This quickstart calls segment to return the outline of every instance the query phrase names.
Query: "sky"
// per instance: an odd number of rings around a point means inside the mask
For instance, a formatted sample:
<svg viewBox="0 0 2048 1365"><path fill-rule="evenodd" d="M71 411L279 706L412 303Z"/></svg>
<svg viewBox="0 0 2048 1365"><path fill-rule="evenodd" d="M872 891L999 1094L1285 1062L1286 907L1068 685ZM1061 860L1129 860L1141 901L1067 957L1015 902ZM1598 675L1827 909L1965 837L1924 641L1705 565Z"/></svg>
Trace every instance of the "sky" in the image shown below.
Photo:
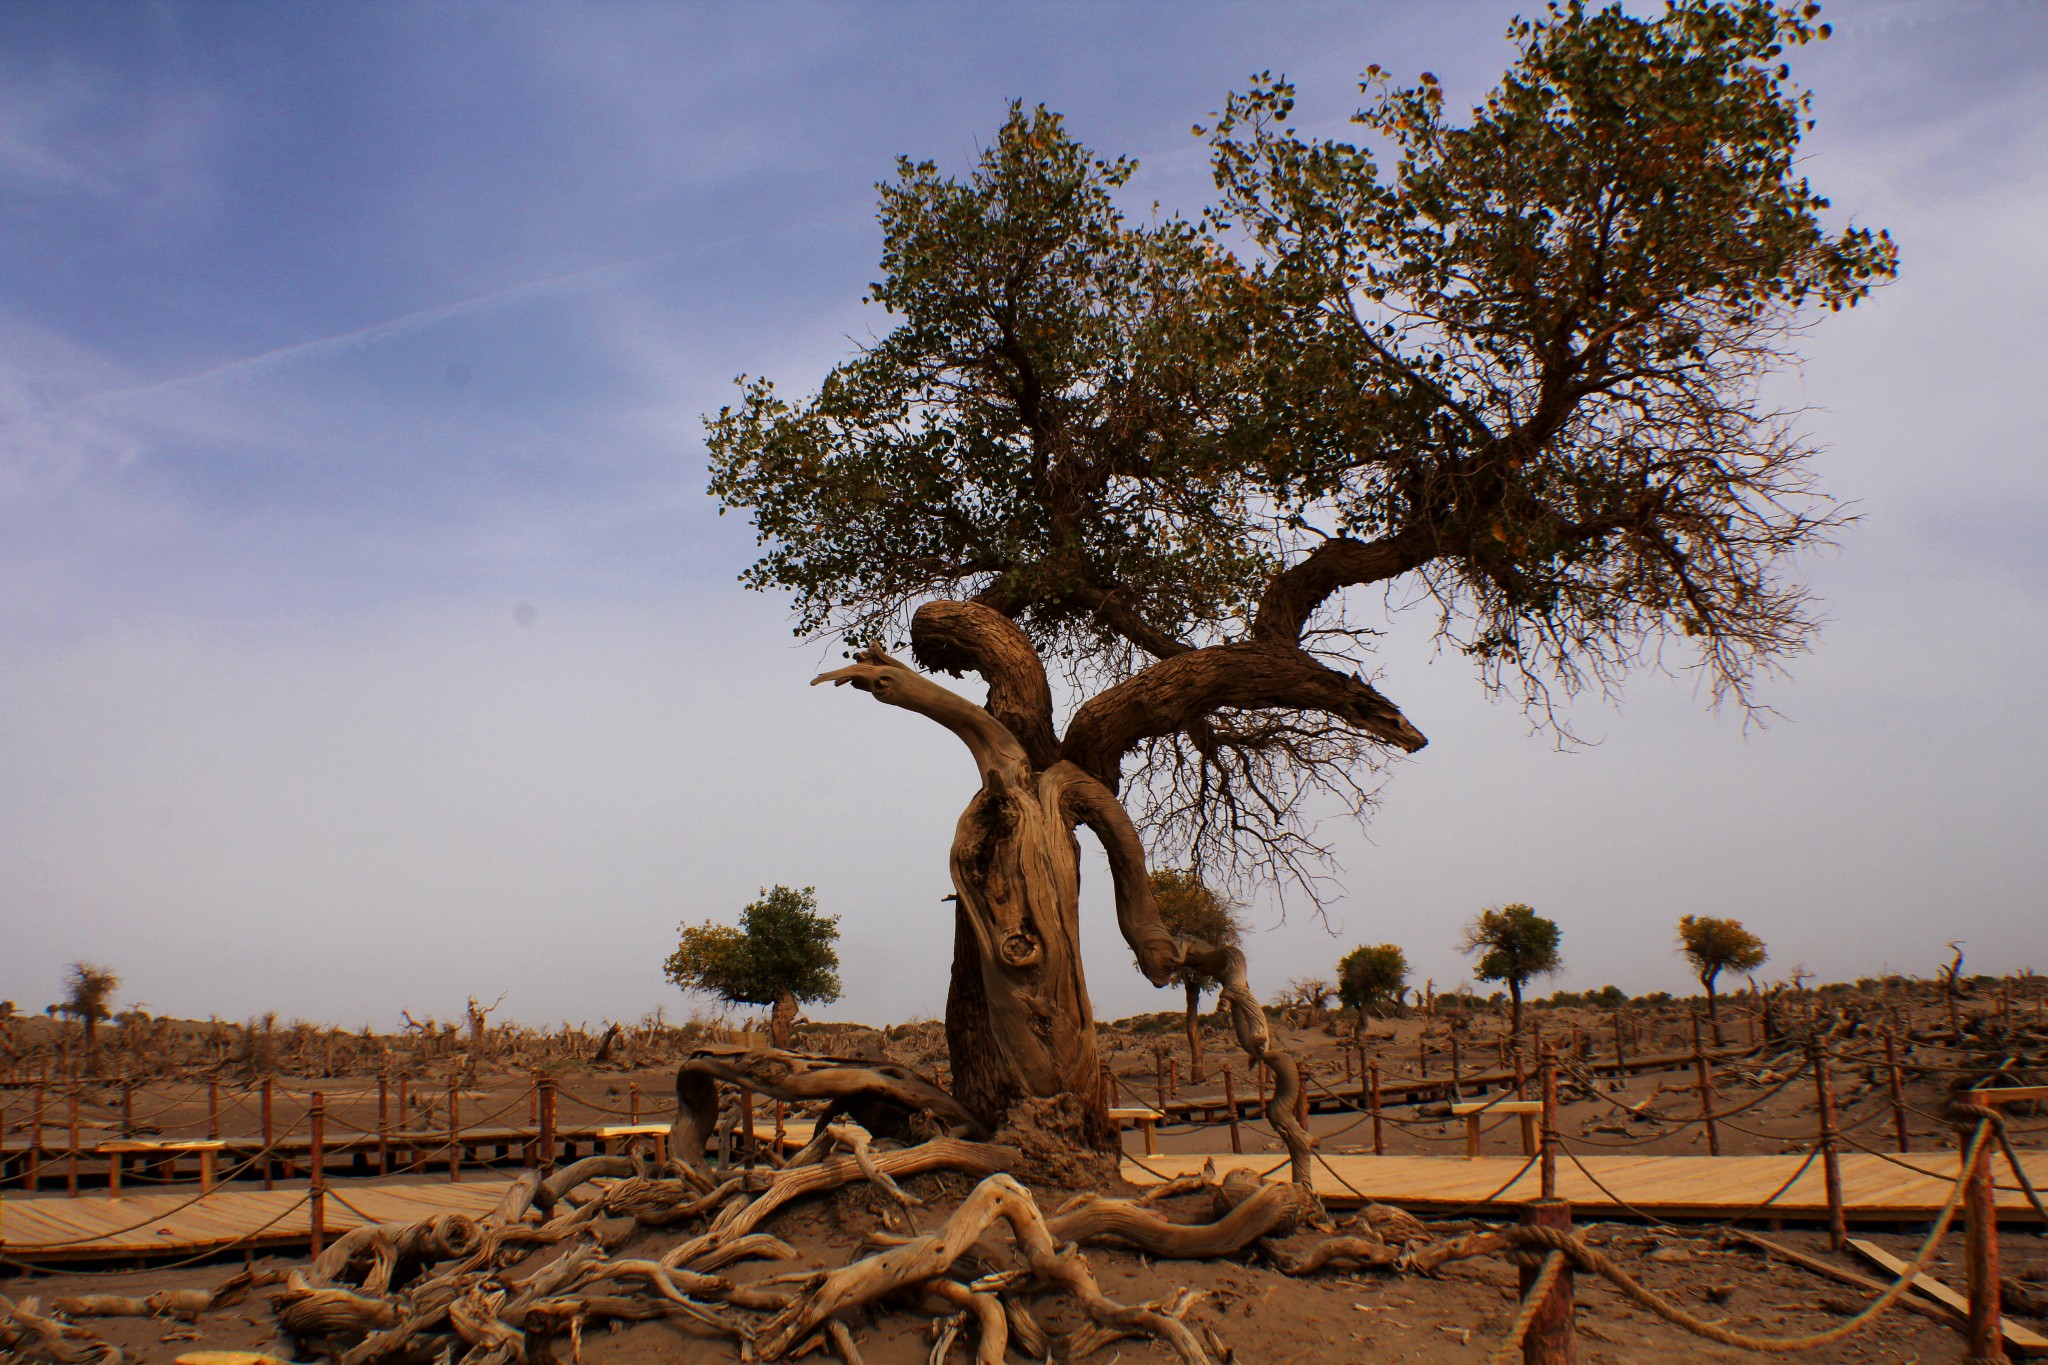
<svg viewBox="0 0 2048 1365"><path fill-rule="evenodd" d="M1132 207L1193 214L1211 189L1195 124L1260 70L1296 81L1307 127L1341 133L1365 66L1439 74L1455 101L1475 101L1507 65L1510 3L529 4L428 4L15 4L0 47L0 996L41 1010L77 958L114 968L121 1002L164 1015L290 1018L384 1028L478 998L529 1024L689 1014L659 968L682 920L731 919L766 884L808 885L841 921L844 998L811 1014L881 1024L942 1013L950 942L946 849L974 770L949 735L851 691L806 686L837 651L793 638L786 602L739 587L754 538L707 496L702 422L746 372L801 394L888 318L860 301L878 271L874 189L904 153L964 172L1015 99L1050 104L1091 147L1140 159ZM1829 616L1815 651L1764 688L1765 722L1711 708L1688 676L1648 675L1571 713L1585 746L1562 751L1403 616L1384 640L1382 685L1432 743L1390 769L1370 825L1326 827L1340 859L1327 910L1250 891L1252 984L1323 975L1355 943L1393 941L1439 990L1471 979L1457 931L1479 908L1521 900L1561 923L1566 970L1543 988L1685 989L1672 926L1682 913L1739 917L1771 945L1765 976L1926 973L1961 939L1970 970L2047 969L2048 463L2038 413L2048 359L2048 7L2021 0L1845 0L1826 9L1837 36L1796 61L1819 114L1804 166L1844 219L1891 229L1903 252L1899 281L1812 332L1775 392L1804 407L1822 485L1859 513L1837 550L1800 564ZM1175 1005L1140 979L1114 932L1104 868L1091 846L1083 877L1088 975L1101 1017Z"/></svg>

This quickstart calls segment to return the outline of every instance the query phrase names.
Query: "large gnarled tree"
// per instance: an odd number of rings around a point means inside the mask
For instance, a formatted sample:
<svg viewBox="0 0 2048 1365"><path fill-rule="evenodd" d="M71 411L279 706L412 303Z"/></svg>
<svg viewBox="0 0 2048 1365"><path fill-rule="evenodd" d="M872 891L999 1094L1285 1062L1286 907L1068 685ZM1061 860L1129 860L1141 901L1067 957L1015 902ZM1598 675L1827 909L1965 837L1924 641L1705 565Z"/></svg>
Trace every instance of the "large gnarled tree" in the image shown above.
<svg viewBox="0 0 2048 1365"><path fill-rule="evenodd" d="M709 424L715 495L751 513L766 550L746 582L795 595L799 632L838 632L861 651L830 678L932 718L966 741L983 779L954 834L957 944L947 1022L957 1093L991 1127L1017 1097L1082 1096L1086 1129L1107 1143L1077 924L1078 826L1087 825L1108 852L1123 935L1155 984L1191 963L1224 978L1247 1046L1269 1051L1235 953L1170 937L1153 909L1141 836L1194 864L1302 874L1318 856L1306 803L1331 794L1361 810L1378 754L1420 749L1424 737L1369 679L1371 635L1355 623L1374 600L1428 603L1438 633L1541 714L1552 691L1607 686L1678 640L1717 693L1746 704L1757 671L1804 644L1813 623L1787 557L1827 535L1836 516L1808 487L1807 448L1756 393L1810 308L1851 305L1894 266L1890 241L1857 228L1831 234L1794 161L1807 109L1780 60L1816 33L1809 14L1761 3L1685 0L1654 19L1571 7L1510 31L1520 54L1501 86L1461 124L1446 117L1439 84L1366 83L1365 146L1296 135L1289 87L1268 79L1230 100L1210 131L1220 199L1199 219L1131 222L1115 206L1133 163L1092 158L1048 111L1018 108L966 178L908 159L882 191L883 277L870 293L895 324L795 403L757 379ZM922 668L986 681L980 705L885 653L903 639ZM1046 662L1078 701L1059 725Z"/></svg>

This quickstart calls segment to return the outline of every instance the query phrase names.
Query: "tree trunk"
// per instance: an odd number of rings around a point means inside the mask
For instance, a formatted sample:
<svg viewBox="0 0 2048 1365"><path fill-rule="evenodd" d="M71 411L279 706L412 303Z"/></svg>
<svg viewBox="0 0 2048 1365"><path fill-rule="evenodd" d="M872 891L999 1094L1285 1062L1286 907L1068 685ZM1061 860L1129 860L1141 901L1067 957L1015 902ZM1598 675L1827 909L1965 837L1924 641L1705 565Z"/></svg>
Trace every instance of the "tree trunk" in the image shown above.
<svg viewBox="0 0 2048 1365"><path fill-rule="evenodd" d="M1202 1081L1204 1064L1199 1016L1201 987L1191 979L1184 984L1186 998L1185 1029L1190 1048L1191 1059L1190 1084Z"/></svg>
<svg viewBox="0 0 2048 1365"><path fill-rule="evenodd" d="M979 706L914 671L874 646L860 651L854 663L813 680L857 687L881 701L935 720L967 744L982 781L956 825L949 864L956 897L956 941L946 1020L953 1095L976 1120L997 1131L1011 1123L1050 1136L1054 1149L1113 1153L1121 1144L1109 1120L1094 1023L1080 958L1079 847L1074 830L1083 823L1098 837L1109 862L1119 927L1146 979L1162 987L1183 969L1217 980L1247 1056L1272 1068L1276 1081L1268 1116L1288 1149L1295 1183L1311 1184L1310 1140L1292 1113L1301 1078L1292 1057L1274 1045L1236 947L1175 940L1162 926L1152 897L1141 839L1114 791L1114 763L1105 777L1071 759L1052 733L1050 691L1041 662L1024 632L997 612L974 603L934 602L919 608L910 632L921 663L957 674L972 669L989 682L987 703Z"/></svg>
<svg viewBox="0 0 2048 1365"><path fill-rule="evenodd" d="M1715 973L1710 973L1702 977L1707 1001L1707 1009L1713 1043L1717 1049L1724 1046L1721 1024L1718 1015Z"/></svg>
<svg viewBox="0 0 2048 1365"><path fill-rule="evenodd" d="M1511 999L1511 1038L1518 1043L1521 1036L1523 1013L1522 982L1511 976L1507 983Z"/></svg>
<svg viewBox="0 0 2048 1365"><path fill-rule="evenodd" d="M1061 809L1061 773L1027 774L1028 786L991 771L956 825L950 866L958 900L953 988L949 994L948 1035L955 1098L993 1131L1019 1097L1069 1098L1083 1141L1102 1151L1116 1143L1099 1085L1100 1062L1079 947L1079 846ZM972 978L978 976L980 992L976 1003Z"/></svg>
<svg viewBox="0 0 2048 1365"><path fill-rule="evenodd" d="M797 1004L793 995L786 991L779 994L771 1006L770 1024L771 1044L778 1049L790 1048L793 1024L797 1014Z"/></svg>

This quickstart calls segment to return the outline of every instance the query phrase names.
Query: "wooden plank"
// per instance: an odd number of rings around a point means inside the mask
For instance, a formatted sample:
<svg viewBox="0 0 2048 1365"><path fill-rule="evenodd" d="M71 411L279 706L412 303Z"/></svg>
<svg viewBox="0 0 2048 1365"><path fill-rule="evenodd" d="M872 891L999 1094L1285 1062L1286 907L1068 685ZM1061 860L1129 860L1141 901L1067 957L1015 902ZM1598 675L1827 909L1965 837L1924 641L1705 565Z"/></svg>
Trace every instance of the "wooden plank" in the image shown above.
<svg viewBox="0 0 2048 1365"><path fill-rule="evenodd" d="M1921 1273L1914 1277L1913 1288L1967 1317L1968 1301L1934 1277ZM1902 1275L1910 1268L1908 1263L1900 1260L1867 1240L1850 1238L1847 1245L1867 1259L1896 1276ZM2048 1339L2003 1317L2001 1321L2004 1337L2009 1344L2031 1353L2048 1351Z"/></svg>
<svg viewBox="0 0 2048 1365"><path fill-rule="evenodd" d="M184 1254L252 1239L259 1247L303 1242L309 1233L303 1208L257 1234L304 1198L304 1188L270 1191L221 1187L202 1200L190 1185L178 1190L70 1199L53 1195L14 1196L0 1205L0 1229L10 1254L31 1261L171 1253ZM1662 1217L1722 1219L1749 1211L1784 1184L1804 1159L1799 1156L1714 1157L1615 1153L1588 1155L1559 1166L1559 1193L1588 1216L1612 1215L1634 1208ZM1331 1156L1318 1158L1318 1188L1336 1206L1372 1199L1433 1213L1475 1207L1509 1210L1538 1196L1539 1179L1533 1164L1514 1156ZM1957 1158L1951 1153L1915 1157L1911 1171L1878 1156L1853 1152L1841 1158L1849 1218L1866 1221L1920 1222L1937 1214L1951 1194ZM490 1178L455 1184L437 1181L384 1185L329 1185L327 1230L340 1233L360 1221L341 1200L378 1221L403 1221L442 1211L489 1212L511 1182ZM1285 1179L1287 1159L1279 1152L1245 1155L1196 1152L1156 1156L1125 1164L1125 1176L1139 1186L1195 1172L1212 1158L1221 1170L1244 1168L1276 1181ZM1820 1163L1815 1161L1759 1216L1813 1219L1825 1217L1826 1201ZM2038 1221L2019 1190L2000 1190L2000 1215L2017 1225ZM2048 1151L2020 1152L2036 1185L2048 1185ZM799 1124L790 1124L788 1140L800 1141Z"/></svg>
<svg viewBox="0 0 2048 1365"><path fill-rule="evenodd" d="M129 1195L118 1199L45 1197L8 1199L0 1211L0 1231L7 1255L36 1263L156 1255L184 1255L243 1244L260 1247L303 1243L310 1235L310 1211L300 1205L304 1190L217 1190L201 1199L189 1193ZM363 1187L340 1191L330 1188L322 1226L330 1235L348 1230L366 1221L412 1221L450 1210L478 1217L496 1208L512 1181L490 1180L461 1183Z"/></svg>
<svg viewBox="0 0 2048 1365"><path fill-rule="evenodd" d="M2048 1100L2048 1084L2035 1086L1991 1087L1962 1092L1964 1097L1991 1105L2014 1102Z"/></svg>
<svg viewBox="0 0 2048 1365"><path fill-rule="evenodd" d="M1887 1291L1890 1286L1740 1229L1729 1228L1727 1235L1772 1256L1837 1282L1878 1295ZM1898 1302L1900 1307L1954 1327L1967 1327L1967 1316L1958 1314L1941 1303L1922 1300L1907 1295Z"/></svg>
<svg viewBox="0 0 2048 1365"><path fill-rule="evenodd" d="M1755 1209L1758 1217L1824 1218L1827 1205L1821 1162L1812 1160L1789 1186L1785 1185L1806 1158L1795 1154L1737 1157L1602 1154L1559 1164L1559 1194L1589 1213L1625 1213L1629 1207L1664 1217L1723 1218ZM1512 1207L1535 1197L1536 1173L1520 1157L1480 1156L1318 1156L1318 1189L1332 1204L1352 1204L1364 1199L1412 1206L1419 1211L1442 1211L1486 1198L1491 1206ZM1929 1160L1922 1175L1868 1154L1848 1154L1841 1158L1849 1217L1863 1221L1921 1221L1937 1214L1952 1194L1954 1158ZM1287 1164L1279 1152L1240 1156L1218 1153L1175 1153L1146 1158L1143 1168L1127 1163L1125 1177L1140 1186L1198 1171L1205 1160L1215 1160L1220 1171L1240 1166L1281 1180ZM2000 1190L2000 1216L2018 1223L2039 1221L2019 1190ZM2022 1153L2036 1186L2048 1182L2048 1152ZM1518 1170L1524 1173L1513 1185L1495 1194Z"/></svg>

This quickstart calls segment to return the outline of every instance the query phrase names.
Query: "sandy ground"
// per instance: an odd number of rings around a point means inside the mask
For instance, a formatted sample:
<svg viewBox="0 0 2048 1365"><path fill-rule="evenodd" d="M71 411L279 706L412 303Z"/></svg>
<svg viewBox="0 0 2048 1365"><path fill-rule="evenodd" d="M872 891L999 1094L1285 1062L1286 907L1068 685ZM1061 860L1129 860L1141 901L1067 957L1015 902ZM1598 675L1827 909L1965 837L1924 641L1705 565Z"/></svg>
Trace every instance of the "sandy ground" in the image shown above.
<svg viewBox="0 0 2048 1365"><path fill-rule="evenodd" d="M1167 1299L1183 1287L1201 1294L1190 1320L1210 1326L1242 1362L1483 1361L1517 1310L1514 1270L1495 1255L1451 1265L1434 1277L1329 1272L1295 1281L1255 1255L1204 1262L1163 1262L1101 1246L1087 1252L1106 1292L1124 1302ZM1758 1335L1788 1336L1833 1326L1865 1296L1723 1238L1714 1230L1604 1223L1583 1230L1654 1289L1695 1312ZM1575 1150L1705 1154L1692 1071L1680 1069L1568 1090L1559 1128ZM1811 1076L1789 1076L1798 1056L1771 1050L1715 1069L1718 1110L1723 1153L1803 1152L1815 1138L1817 1094ZM1581 1278L1576 1297L1582 1361L1735 1360L1743 1354L1695 1339L1627 1303L1606 1284ZM767 1228L798 1251L797 1263L752 1263L729 1272L742 1280L844 1265L883 1221L876 1193L860 1186L785 1209ZM182 1350L259 1349L294 1359L295 1345L277 1339L261 1292L194 1325L144 1319L102 1319L94 1325L143 1365L169 1365ZM665 1121L673 1067L646 1056L636 1070L558 1070L561 1125L623 1121L638 1086L642 1120ZM1894 1116L1881 1042L1867 1032L1841 1040L1833 1088L1840 1130L1851 1140L1894 1151ZM244 1264L232 1256L197 1265L38 1274L0 1267L0 1294L21 1298L215 1285ZM1134 1030L1104 1029L1104 1053L1131 1103L1157 1096L1157 1061L1171 1056L1180 1097L1221 1093L1214 1081L1195 1083L1183 1035L1153 1019ZM1962 1338L1951 1327L1896 1310L1866 1334L1802 1357L1814 1361L1943 1361L1961 1358ZM1957 1072L1973 1054L1924 1037L1900 1055L1921 1073L1905 1085L1910 1146L1916 1151L1947 1150L1955 1138L1938 1118ZM582 1357L598 1364L740 1359L732 1345L665 1322L588 1333ZM312 1089L326 1094L331 1131L377 1125L375 1078L296 1076L276 1081L279 1127L291 1122ZM905 1307L861 1317L855 1332L866 1360L882 1365L931 1359L931 1318ZM1320 1085L1356 1095L1356 1046L1342 1021L1276 1030L1311 1065ZM135 1128L172 1134L202 1131L208 1122L204 1083L173 1080L135 1090ZM1386 1151L1460 1153L1463 1126L1430 1107L1403 1103L1383 1113ZM1416 1074L1418 1041L1439 1049L1448 1041L1440 1022L1409 1019L1373 1022L1366 1045L1389 1082ZM529 1076L488 1072L459 1092L464 1125L528 1122ZM2048 1297L2048 1242L2032 1232L2005 1233L2003 1267L2022 1293ZM1688 1049L1690 1021L1676 1010L1631 1022L1631 1056ZM1317 1114L1309 1125L1329 1153L1372 1151L1371 1121L1356 1112ZM409 1086L403 1121L428 1134L446 1123L445 1070ZM1574 1022L1602 1060L1612 1056L1600 1011L1542 1011L1545 1036L1567 1040ZM1228 1151L1228 1127L1169 1123L1158 1134L1163 1152ZM967 1192L963 1178L933 1174L906 1183L930 1203L917 1214L927 1229ZM1460 1038L1466 1074L1498 1069L1497 1022L1483 1021ZM219 1126L227 1134L259 1131L254 1091L224 1087ZM120 1089L103 1086L80 1111L86 1137L122 1126ZM1827 1255L1819 1230L1794 1227L1767 1235L1861 1274L1888 1278L1850 1255ZM890 1056L929 1069L943 1053L930 1027L887 1041ZM1155 1342L1125 1340L1092 1357L1099 1362L1169 1360ZM1058 1332L1080 1321L1067 1301L1043 1296L1032 1305L1043 1326ZM687 1234L643 1229L618 1255L655 1255ZM1960 1238L1952 1237L1932 1272L1959 1289L1963 1282ZM1240 1126L1245 1151L1279 1153L1279 1142L1261 1120ZM1897 1255L1911 1256L1919 1228L1864 1233ZM1240 1058L1211 1030L1208 1065L1236 1064L1241 1095L1250 1092ZM2013 1123L2018 1145L2040 1147L2048 1119L2021 1113ZM1518 1150L1513 1122L1487 1136L1489 1152ZM819 1030L810 1045L843 1052L846 1030ZM25 1117L19 1090L8 1096L11 1145ZM1736 1014L1727 1030L1732 1046L1750 1041L1746 1020ZM972 1358L971 1329L951 1351L953 1361ZM1198 1222L1206 1212L1185 1200L1173 1215ZM400 1123L395 1085L386 1092L387 1116ZM1039 1190L1042 1207L1057 1207L1065 1192ZM1429 1058L1433 1078L1449 1065L1441 1052ZM861 1046L884 1045L870 1030ZM55 1103L45 1121L63 1123Z"/></svg>
<svg viewBox="0 0 2048 1365"><path fill-rule="evenodd" d="M1162 1299L1185 1287L1203 1294L1189 1320L1211 1326L1242 1362L1482 1361L1508 1327L1516 1310L1515 1272L1495 1255L1451 1265L1434 1277L1328 1272L1296 1281L1253 1259L1166 1263L1104 1247L1087 1252L1105 1292L1124 1303ZM1661 1295L1736 1329L1772 1336L1818 1331L1837 1323L1862 1300L1859 1294L1706 1233L1596 1223L1584 1231ZM1626 1302L1605 1283L1581 1279L1577 1291L1581 1360L1598 1363L1655 1359L1736 1360L1743 1354L1693 1338ZM250 1348L294 1359L294 1346L276 1338L261 1293L190 1326L146 1319L100 1319L92 1325L142 1365L169 1365L182 1350ZM797 1263L755 1263L731 1272L743 1280L842 1265L863 1236L883 1226L878 1197L864 1186L817 1198L782 1214L768 1228L799 1251ZM97 1293L144 1294L166 1287L213 1286L242 1265L238 1259L182 1268L12 1277L0 1290L12 1297ZM732 1345L667 1323L648 1323L617 1330L593 1329L583 1340L583 1356L590 1362L738 1361ZM1940 1324L1896 1310L1863 1336L1801 1357L1813 1361L1944 1361L1959 1358L1961 1336ZM873 1365L921 1365L931 1357L930 1318L899 1311L861 1317L854 1334ZM930 1206L917 1214L928 1228L966 1192L964 1178L934 1174L905 1183ZM2048 1254L2037 1236L2007 1235L2002 1250L2009 1274L2048 1279ZM1096 1356L1096 1360L1165 1361L1174 1357L1157 1343L1127 1339ZM1060 1331L1080 1322L1070 1303L1047 1295L1032 1304L1043 1327ZM647 1230L617 1254L657 1256L683 1233ZM1824 1256L1824 1238L1813 1231L1789 1230L1774 1236L1786 1245ZM1952 1240L1933 1272L1952 1284L1961 1284L1960 1245ZM1899 1255L1911 1255L1915 1239L1899 1233L1875 1233L1871 1238ZM1189 1199L1175 1216L1196 1220L1202 1211ZM951 1358L971 1360L970 1331ZM1041 1206L1056 1207L1060 1193L1039 1190ZM1836 1258L1845 1269L1869 1270L1848 1258Z"/></svg>

